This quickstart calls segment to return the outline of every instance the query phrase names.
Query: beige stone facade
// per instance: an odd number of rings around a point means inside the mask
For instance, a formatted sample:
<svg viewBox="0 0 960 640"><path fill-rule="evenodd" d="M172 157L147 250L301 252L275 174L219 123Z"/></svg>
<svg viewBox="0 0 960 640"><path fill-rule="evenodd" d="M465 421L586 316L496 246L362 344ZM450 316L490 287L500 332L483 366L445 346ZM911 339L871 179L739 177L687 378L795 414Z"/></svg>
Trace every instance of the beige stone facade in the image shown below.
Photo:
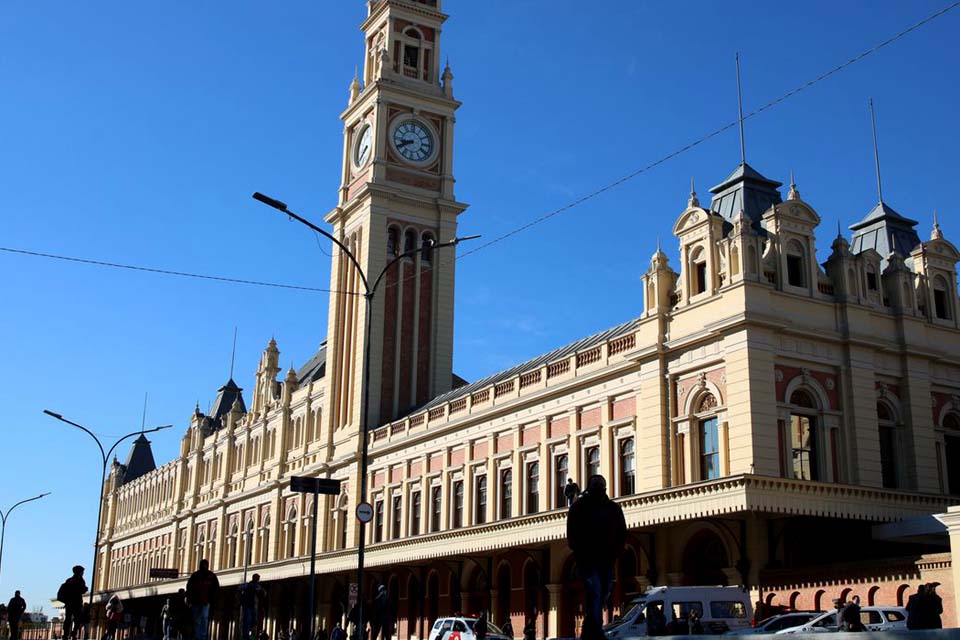
<svg viewBox="0 0 960 640"><path fill-rule="evenodd" d="M454 262L452 249L425 250L396 262L386 273L371 307L369 499L376 515L366 530L370 581L388 584L401 637L424 638L432 619L447 612L490 609L497 624L511 615L516 632L536 607L539 638L573 636L579 620L578 583L565 541L564 482L601 472L624 509L631 534L626 555L618 567L614 607L650 584L741 583L774 604L812 605L819 590L833 599L847 587L872 600L894 603L901 584L951 572L951 559L916 546L870 542L870 524L945 512L960 489L960 332L955 249L938 227L921 243L910 222L882 203L854 228L853 245L838 235L826 260L814 248L821 218L793 184L782 200L779 185L743 164L713 191L709 207L692 192L674 227L681 260L675 271L659 249L643 277L641 316L476 383L464 384L452 372ZM158 597L182 587L182 581L150 581L150 567L174 567L187 574L206 557L228 590L257 571L272 594L268 629L304 623L312 499L288 490L292 474L341 479L341 496L321 496L318 521L319 625L328 629L342 617L357 560L360 439L366 300L356 271L343 252L334 253L327 342L300 370L280 374L278 346L271 339L258 367L248 409L233 380L222 388L211 416L195 410L175 460L133 479L118 465L105 497L97 592L119 592L148 617L159 612ZM451 241L464 205L453 197L454 100L451 69L439 70L442 15L438 0L371 0L363 29L367 45L364 72L349 88L340 203L326 218L372 279L396 256L427 241ZM226 639L236 619L232 597L225 596L215 629Z"/></svg>

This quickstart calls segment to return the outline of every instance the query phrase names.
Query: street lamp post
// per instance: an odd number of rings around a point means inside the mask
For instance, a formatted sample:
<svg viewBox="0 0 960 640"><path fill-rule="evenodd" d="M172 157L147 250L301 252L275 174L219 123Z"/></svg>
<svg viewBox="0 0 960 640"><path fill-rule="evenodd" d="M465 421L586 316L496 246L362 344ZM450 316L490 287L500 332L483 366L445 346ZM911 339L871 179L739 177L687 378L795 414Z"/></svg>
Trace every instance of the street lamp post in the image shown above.
<svg viewBox="0 0 960 640"><path fill-rule="evenodd" d="M99 447L102 459L102 467L100 489L98 500L98 514L96 532L94 542L94 555L91 573L91 581L88 600L92 610L94 593L96 586L96 575L98 564L98 545L103 508L103 493L108 462L111 455L118 445L129 438L142 434L156 432L170 427L173 425L165 425L137 431L125 435L115 442L109 449L105 451L103 445L97 436L89 429L65 418L60 414L44 409L44 413L60 421L80 429L92 437Z"/></svg>
<svg viewBox="0 0 960 640"><path fill-rule="evenodd" d="M384 276L394 264L404 258L412 256L424 249L429 250L456 246L461 242L478 238L479 235L455 238L447 242L426 244L421 247L406 251L396 256L388 262L371 285L367 275L350 249L330 233L288 209L285 203L255 191L253 198L279 211L329 239L343 251L356 269L364 288L363 296L365 301L364 341L365 345L362 372L363 393L360 431L362 442L360 466L360 504L367 501L368 442L369 392L371 310L373 299L378 287ZM363 588L365 549L365 521L359 520L359 534L357 580L357 627L359 631L358 638L363 638L364 621L363 610Z"/></svg>
<svg viewBox="0 0 960 640"><path fill-rule="evenodd" d="M8 509L6 512L0 513L0 569L2 569L2 564L3 550L5 535L5 529L8 517L15 508L21 505L44 497L51 494L48 492L21 501L16 503Z"/></svg>

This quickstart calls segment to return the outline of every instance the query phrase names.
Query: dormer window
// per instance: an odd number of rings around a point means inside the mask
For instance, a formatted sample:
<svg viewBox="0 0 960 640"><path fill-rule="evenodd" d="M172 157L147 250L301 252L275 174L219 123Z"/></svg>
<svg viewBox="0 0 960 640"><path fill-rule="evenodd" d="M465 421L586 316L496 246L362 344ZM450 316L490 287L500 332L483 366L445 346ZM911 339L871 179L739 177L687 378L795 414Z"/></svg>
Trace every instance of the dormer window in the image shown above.
<svg viewBox="0 0 960 640"><path fill-rule="evenodd" d="M934 278L933 291L935 316L939 319L950 320L951 318L949 298L946 281L943 277L938 275Z"/></svg>
<svg viewBox="0 0 960 640"><path fill-rule="evenodd" d="M707 290L707 269L705 253L702 248L698 248L694 253L691 259L693 295L697 295L703 293Z"/></svg>
<svg viewBox="0 0 960 640"><path fill-rule="evenodd" d="M795 287L806 287L804 250L801 244L795 240L788 242L786 259L787 265L787 280L789 285Z"/></svg>

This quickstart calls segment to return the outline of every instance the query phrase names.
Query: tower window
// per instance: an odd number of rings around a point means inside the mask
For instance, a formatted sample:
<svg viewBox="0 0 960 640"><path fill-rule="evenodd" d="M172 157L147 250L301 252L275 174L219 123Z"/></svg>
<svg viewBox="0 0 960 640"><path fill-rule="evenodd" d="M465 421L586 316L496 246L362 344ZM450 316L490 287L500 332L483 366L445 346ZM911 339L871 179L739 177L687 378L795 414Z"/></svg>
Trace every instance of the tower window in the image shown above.
<svg viewBox="0 0 960 640"><path fill-rule="evenodd" d="M413 252L416 248L416 233L412 229L408 229L404 235L404 253Z"/></svg>
<svg viewBox="0 0 960 640"><path fill-rule="evenodd" d="M418 65L419 57L419 47L408 45L404 45L404 66L416 69Z"/></svg>
<svg viewBox="0 0 960 640"><path fill-rule="evenodd" d="M718 434L718 422L716 417L713 417L700 422L699 439L701 457L700 464L700 480L709 480L719 478L719 457Z"/></svg>
<svg viewBox="0 0 960 640"><path fill-rule="evenodd" d="M393 520L392 525L392 538L397 540L401 535L401 495L397 495L392 498L392 516Z"/></svg>
<svg viewBox="0 0 960 640"><path fill-rule="evenodd" d="M800 243L794 240L788 244L786 257L787 267L787 278L789 285L796 287L806 287L805 268L805 262L803 257L804 251Z"/></svg>
<svg viewBox="0 0 960 640"><path fill-rule="evenodd" d="M442 511L441 500L441 486L434 486L431 490L431 519L430 528L431 532L435 532L439 531Z"/></svg>
<svg viewBox="0 0 960 640"><path fill-rule="evenodd" d="M878 281L876 272L871 264L867 269L866 278L867 276L867 289L870 291L878 291Z"/></svg>
<svg viewBox="0 0 960 640"><path fill-rule="evenodd" d="M635 491L635 447L633 438L628 438L621 441L620 446L620 495L632 495Z"/></svg>
<svg viewBox="0 0 960 640"><path fill-rule="evenodd" d="M696 286L695 291L696 295L705 292L707 288L706 262L699 262L695 264Z"/></svg>
<svg viewBox="0 0 960 640"><path fill-rule="evenodd" d="M418 491L411 494L411 510L410 531L410 535L413 536L419 535L420 531L421 513L422 506L421 501L421 493Z"/></svg>
<svg viewBox="0 0 960 640"><path fill-rule="evenodd" d="M381 542L383 538L384 514L384 510L383 501L381 500L376 502L375 509L374 532L374 542Z"/></svg>
<svg viewBox="0 0 960 640"><path fill-rule="evenodd" d="M433 236L429 233L425 233L422 235L421 248L421 260L428 264L432 262L433 251L433 246L435 243Z"/></svg>
<svg viewBox="0 0 960 640"><path fill-rule="evenodd" d="M556 508L566 505L565 489L569 475L568 472L568 455L562 454L555 458L555 489L556 493L555 497L554 506Z"/></svg>
<svg viewBox="0 0 960 640"><path fill-rule="evenodd" d="M951 319L948 291L945 280L941 276L937 276L934 281L934 285L933 289L935 314L938 319Z"/></svg>
<svg viewBox="0 0 960 640"><path fill-rule="evenodd" d="M391 226L388 230L387 245L387 254L390 256L397 256L399 245L399 230L395 227Z"/></svg>

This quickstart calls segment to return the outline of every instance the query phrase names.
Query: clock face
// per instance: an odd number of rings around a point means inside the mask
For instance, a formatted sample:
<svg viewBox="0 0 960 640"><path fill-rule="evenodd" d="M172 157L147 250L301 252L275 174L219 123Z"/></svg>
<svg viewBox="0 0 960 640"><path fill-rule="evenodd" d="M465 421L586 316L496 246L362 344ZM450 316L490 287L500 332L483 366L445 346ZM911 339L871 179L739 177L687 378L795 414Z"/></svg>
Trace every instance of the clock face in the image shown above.
<svg viewBox="0 0 960 640"><path fill-rule="evenodd" d="M358 168L364 166L370 158L372 147L372 130L369 125L365 125L357 139L354 151L354 163Z"/></svg>
<svg viewBox="0 0 960 640"><path fill-rule="evenodd" d="M433 136L426 126L415 120L407 120L402 122L394 129L393 138L393 143L396 150L403 158L415 162L423 162L432 156L435 145Z"/></svg>

